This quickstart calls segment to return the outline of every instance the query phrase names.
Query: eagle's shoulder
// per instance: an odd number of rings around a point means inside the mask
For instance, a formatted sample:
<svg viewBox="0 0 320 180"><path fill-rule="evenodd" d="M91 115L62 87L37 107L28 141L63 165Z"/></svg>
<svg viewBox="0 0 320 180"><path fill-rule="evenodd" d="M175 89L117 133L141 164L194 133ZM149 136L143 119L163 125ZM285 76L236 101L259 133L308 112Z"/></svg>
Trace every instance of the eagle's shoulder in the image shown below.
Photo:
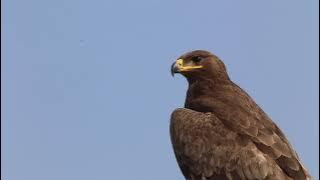
<svg viewBox="0 0 320 180"><path fill-rule="evenodd" d="M172 142L179 165L183 173L186 177L196 175L200 177L218 177L223 179L222 176L228 178L232 177L236 179L258 179L271 178L290 179L287 175L303 179L304 175L304 170L290 148L290 145L285 142L275 133L271 130L261 129L259 127L258 133L254 136L244 133L244 129L240 128L236 130L226 125L212 112L207 113L199 112L185 108L178 108L171 114L170 133ZM282 173L284 169L287 173Z"/></svg>
<svg viewBox="0 0 320 180"><path fill-rule="evenodd" d="M226 126L212 113L203 113L184 108L179 108L172 112L170 130L171 138L177 160L182 171L186 177L195 178L203 177L225 179L223 178L245 179L262 179L268 176L283 176L283 179L290 179L281 173L281 169L269 157L262 153L248 137L239 134Z"/></svg>
<svg viewBox="0 0 320 180"><path fill-rule="evenodd" d="M174 110L172 114L171 115L171 120L170 127L172 135L178 134L182 134L185 136L196 136L200 133L201 134L207 133L213 131L217 133L233 133L232 131L228 131L226 128L217 116L216 117L214 113L209 112L205 113L199 112L186 108L179 108L175 110Z"/></svg>

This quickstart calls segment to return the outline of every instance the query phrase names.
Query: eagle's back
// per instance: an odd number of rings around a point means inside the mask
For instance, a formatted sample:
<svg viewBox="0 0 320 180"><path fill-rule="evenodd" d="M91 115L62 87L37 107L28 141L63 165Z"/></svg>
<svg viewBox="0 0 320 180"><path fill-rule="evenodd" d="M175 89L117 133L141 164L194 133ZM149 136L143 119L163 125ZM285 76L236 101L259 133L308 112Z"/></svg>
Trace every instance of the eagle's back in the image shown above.
<svg viewBox="0 0 320 180"><path fill-rule="evenodd" d="M179 108L174 111L171 116L170 133L173 146L178 163L186 179L191 180L231 179L235 180L242 179L272 179L276 180L297 179L295 178L290 178L287 173L285 173L276 160L269 154L261 151L252 138L234 131L228 127L212 113L203 113L184 108Z"/></svg>

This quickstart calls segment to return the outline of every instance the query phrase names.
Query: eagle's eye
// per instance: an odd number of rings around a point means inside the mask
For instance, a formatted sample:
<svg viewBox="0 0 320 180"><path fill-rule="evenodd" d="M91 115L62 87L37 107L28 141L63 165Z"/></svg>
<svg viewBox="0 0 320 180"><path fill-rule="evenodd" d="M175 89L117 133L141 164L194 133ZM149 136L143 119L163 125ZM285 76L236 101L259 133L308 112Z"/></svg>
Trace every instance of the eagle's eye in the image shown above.
<svg viewBox="0 0 320 180"><path fill-rule="evenodd" d="M202 59L202 57L198 56L194 56L193 58L192 56L192 61L197 63L201 61Z"/></svg>

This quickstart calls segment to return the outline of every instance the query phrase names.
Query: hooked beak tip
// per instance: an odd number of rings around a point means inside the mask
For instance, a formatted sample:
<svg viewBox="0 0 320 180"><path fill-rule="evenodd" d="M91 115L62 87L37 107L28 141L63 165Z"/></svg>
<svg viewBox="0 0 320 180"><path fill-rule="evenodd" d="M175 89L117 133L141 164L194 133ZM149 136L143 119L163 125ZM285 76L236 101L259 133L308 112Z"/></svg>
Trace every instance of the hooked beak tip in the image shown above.
<svg viewBox="0 0 320 180"><path fill-rule="evenodd" d="M177 68L176 63L173 63L171 66L171 74L173 78L176 72L177 74L179 71L178 66Z"/></svg>

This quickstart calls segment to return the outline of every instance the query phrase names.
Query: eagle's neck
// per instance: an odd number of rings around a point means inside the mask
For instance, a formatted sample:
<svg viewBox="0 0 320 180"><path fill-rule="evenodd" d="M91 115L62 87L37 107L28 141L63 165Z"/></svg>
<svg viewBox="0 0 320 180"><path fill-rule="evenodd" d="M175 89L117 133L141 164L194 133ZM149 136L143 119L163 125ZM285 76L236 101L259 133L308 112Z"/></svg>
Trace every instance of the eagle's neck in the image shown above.
<svg viewBox="0 0 320 180"><path fill-rule="evenodd" d="M186 98L185 104L185 108L186 108L201 112L211 112L212 110L212 103L216 102L216 97L220 95L224 88L232 83L230 80L218 82L211 79L200 79L202 80L193 81L191 84L189 81L189 85Z"/></svg>

